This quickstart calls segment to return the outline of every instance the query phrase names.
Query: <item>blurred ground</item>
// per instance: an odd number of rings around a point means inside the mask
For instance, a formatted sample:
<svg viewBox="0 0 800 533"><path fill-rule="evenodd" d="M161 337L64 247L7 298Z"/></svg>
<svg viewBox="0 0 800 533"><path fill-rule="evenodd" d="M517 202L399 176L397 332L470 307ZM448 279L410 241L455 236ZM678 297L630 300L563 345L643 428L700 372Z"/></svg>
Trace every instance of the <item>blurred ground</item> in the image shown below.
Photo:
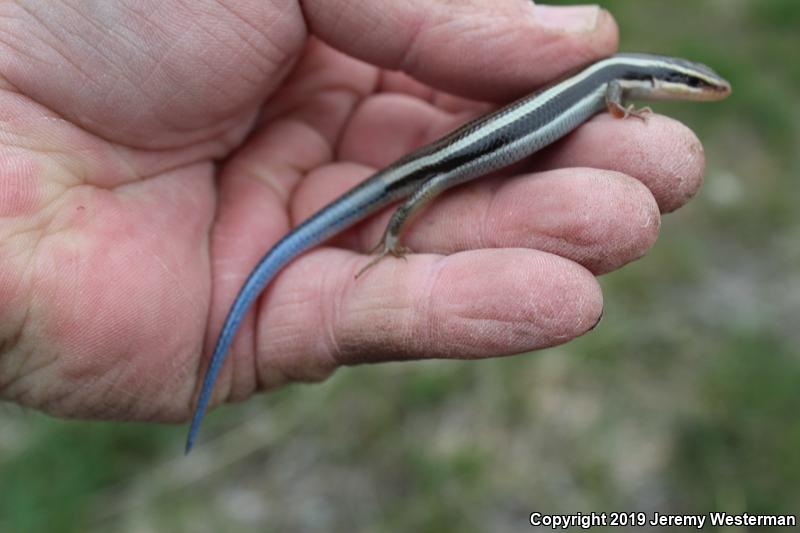
<svg viewBox="0 0 800 533"><path fill-rule="evenodd" d="M0 406L0 531L83 531L456 531L464 532L524 530L529 512L617 511L798 513L800 500L800 226L800 103L800 36L800 2L728 0L653 2L602 1L620 21L623 50L656 52L687 57L710 64L733 83L734 97L721 104L663 104L654 107L689 124L704 141L708 162L705 186L696 200L664 220L660 241L646 258L602 280L606 297L605 318L596 330L568 346L504 360L383 365L342 370L324 385L293 387L218 411L207 419L202 445L187 459L181 453L186 428L59 421L6 404Z"/></svg>

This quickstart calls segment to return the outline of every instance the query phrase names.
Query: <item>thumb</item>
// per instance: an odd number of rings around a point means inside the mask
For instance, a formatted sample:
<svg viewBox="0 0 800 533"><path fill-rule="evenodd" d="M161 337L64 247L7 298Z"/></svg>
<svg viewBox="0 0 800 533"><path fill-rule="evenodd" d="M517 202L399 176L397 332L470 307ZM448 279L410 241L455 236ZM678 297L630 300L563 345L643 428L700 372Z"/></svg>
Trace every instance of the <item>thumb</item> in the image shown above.
<svg viewBox="0 0 800 533"><path fill-rule="evenodd" d="M488 2L473 0L434 2L427 0L409 0L401 2L353 2L349 0L306 0L304 10L310 31L340 51L384 68L401 70L423 82L446 91L477 99L502 100L525 93L582 65L613 53L617 45L618 34L616 23L607 11L595 5L561 7L538 5L522 0L499 0Z"/></svg>

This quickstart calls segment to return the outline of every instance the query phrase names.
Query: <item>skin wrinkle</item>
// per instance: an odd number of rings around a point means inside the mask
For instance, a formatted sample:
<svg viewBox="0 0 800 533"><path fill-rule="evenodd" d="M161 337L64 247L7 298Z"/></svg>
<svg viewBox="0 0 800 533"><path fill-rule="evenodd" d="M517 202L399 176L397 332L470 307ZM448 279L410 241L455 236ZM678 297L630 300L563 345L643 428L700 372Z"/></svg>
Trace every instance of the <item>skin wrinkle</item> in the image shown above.
<svg viewBox="0 0 800 533"><path fill-rule="evenodd" d="M29 349L23 351L23 355L11 359L17 359L21 362L16 372L0 389L6 393L10 393L11 397L20 400L24 397L19 394L14 394L13 389L22 385L24 391L31 388L25 388L25 383L30 382L35 382L38 375L57 365L58 355L53 353L48 358L42 357L42 351ZM17 348L17 352L23 349ZM34 360L34 364L29 363Z"/></svg>
<svg viewBox="0 0 800 533"><path fill-rule="evenodd" d="M391 299L387 298L386 290L366 279L356 282L356 287L361 283L364 294L353 301L361 301L360 305L348 310L343 323L339 328L342 332L339 336L342 356L338 360L339 364L350 365L389 359L406 359L419 336L415 333L419 329L416 321L423 318L409 312L415 305L408 299L419 286L414 283L409 283L408 275L394 265L387 265L394 274L391 286L393 291ZM357 269L354 268L347 273L347 279L351 280ZM369 323L369 328L353 328L360 323ZM363 266L363 259L353 267ZM416 301L418 306L423 296L419 296ZM386 339L394 339L394 343L387 343Z"/></svg>
<svg viewBox="0 0 800 533"><path fill-rule="evenodd" d="M338 356L341 352L341 347L337 338L337 330L336 325L341 323L342 312L341 307L352 285L339 284L338 286L330 281L330 273L325 271L321 277L318 287L321 295L326 294L331 296L326 300L322 297L322 301L326 303L326 310L319 306L317 319L321 325L320 330L324 333L321 337L321 344L325 355L329 360L333 369L339 366ZM332 287L335 292L325 291L325 287Z"/></svg>
<svg viewBox="0 0 800 533"><path fill-rule="evenodd" d="M123 385L116 384L114 379L109 379L93 383L93 386L102 385L101 392L98 394L99 400L96 407L95 416L100 419L105 418L107 413L111 410L111 406L117 405L119 401L131 412L140 412L139 416L144 420L152 420L152 414L149 419L147 415L149 410L143 409L142 406L156 405L153 399L148 397L142 397L137 391L133 391ZM169 390L169 388L162 386L161 390Z"/></svg>
<svg viewBox="0 0 800 533"><path fill-rule="evenodd" d="M340 109L344 107L346 111L340 112L342 117L337 117L333 126L333 131L322 131L325 124L314 124L306 111L307 108L295 110L285 116L292 116L295 120L305 123L309 128L314 130L322 139L325 144L327 151L326 159L317 163L316 168L323 164L332 162L337 156L338 147L330 143L329 138L337 138L341 136L341 131L346 129L354 111L360 107L361 96L356 91L346 88L328 88L317 93L314 98L314 104L326 110L332 107ZM314 169L309 162L304 170L304 174ZM342 104L343 100L347 103Z"/></svg>
<svg viewBox="0 0 800 533"><path fill-rule="evenodd" d="M602 305L601 308L600 313L591 313L591 315L596 315L590 318L590 314L587 312L588 304L588 299L580 292L575 295L575 315L578 319L576 324L572 329L572 333L577 332L580 336L591 330L593 324L597 324L597 317L602 311ZM569 322L573 318L564 311L562 311L562 318L565 322ZM561 340L568 339L568 333L561 336Z"/></svg>
<svg viewBox="0 0 800 533"><path fill-rule="evenodd" d="M317 129L304 121L291 118L277 118L270 128L275 131L285 128L302 128L302 134L305 142L319 141L326 155L303 164L289 160L277 161L271 161L268 165L251 163L240 163L232 167L228 167L230 171L239 170L250 176L255 180L267 186L284 206L290 206L295 195L297 184L302 182L303 177L316 166L323 164L333 158L330 145ZM288 168L288 171L296 177L290 181L295 185L288 189L283 186L283 181L276 179L273 175L287 173L281 171L280 167ZM290 220L297 220L290 214ZM311 153L316 153L316 150L310 150Z"/></svg>
<svg viewBox="0 0 800 533"><path fill-rule="evenodd" d="M45 227L35 232L36 240L34 244L27 249L31 250L26 259L26 263L22 271L23 275L26 279L20 284L24 287L28 287L27 297L23 300L29 302L24 308L24 313L21 321L14 336L18 339L16 346L18 346L26 336L26 332L30 331L32 323L30 319L31 310L34 302L36 302L35 295L40 287L37 281L37 277L33 275L34 269L32 266L36 260L37 256L37 251L41 249L42 243L47 236L47 228L54 221L52 216L47 222ZM36 370L55 362L56 361L44 360L41 365L33 365L34 372L26 372L22 374L27 358L21 360L21 365L18 370L20 377L26 377L30 378L31 374L36 374ZM36 339L35 331L31 336Z"/></svg>
<svg viewBox="0 0 800 533"><path fill-rule="evenodd" d="M178 88L167 97L167 103L184 101L183 95L193 96L189 86L180 83L180 78L168 68L164 68L164 65L170 65L170 54L183 49L182 44L194 36L190 31L186 31L168 45L161 55L155 58L155 63L151 65L140 84L143 88L150 87L154 90L158 90L160 83L148 83L156 79L157 73L173 82L172 85ZM197 55L199 61L208 67L213 67L205 53L201 53ZM170 129L175 126L171 121L157 117L164 129ZM206 30L189 18L189 23L195 28L208 35ZM153 97L158 95L144 93L153 101L157 109L158 99ZM212 49L207 43L203 43L206 51ZM177 116L173 120L180 121ZM190 127L189 123L185 127ZM179 57L180 53L175 55Z"/></svg>
<svg viewBox="0 0 800 533"><path fill-rule="evenodd" d="M26 43L19 41L19 46L15 40L16 39L11 39L12 35L7 32L0 31L0 44L5 47L9 48L14 51L18 55L22 57L29 57L34 60L34 62L42 63L46 62L44 56L40 57L31 54L34 52L34 47L27 42L28 46L25 46ZM8 86L2 89L8 90L12 90L15 92L20 92L11 82L4 78L2 82ZM28 38L33 38L36 36L31 36Z"/></svg>
<svg viewBox="0 0 800 533"><path fill-rule="evenodd" d="M125 386L118 383L123 380L124 373L122 368L111 368L102 375L91 378L87 386L97 389L96 400L87 406L88 408L86 417L90 419L107 419L110 413L121 406L127 406L129 412L136 413L135 418L144 421L156 420L156 416L164 415L158 409L160 403L154 398L141 395L138 391L134 392ZM63 405L77 395L72 404L83 405L79 389L64 390L63 395L57 396L47 403L45 411L55 414L61 414L65 409L68 413L70 405ZM166 392L171 388L162 386L158 389ZM166 383L162 379L159 383Z"/></svg>
<svg viewBox="0 0 800 533"><path fill-rule="evenodd" d="M282 186L282 181L273 178L274 174L281 174L280 170L276 168L263 178L270 178L263 182L269 186L284 205L290 206L290 218L295 226L306 214L297 215L297 187L302 185L307 174L316 166L320 166L333 159L332 148L323 135L315 128L303 120L285 119L287 125L304 127L304 132L308 133L321 142L321 146L324 153L321 158L309 161L302 165L288 161L283 161L281 166L285 166L295 175L294 179L289 180L293 185L290 190ZM248 167L264 166L265 165L248 165L243 167L250 172L254 171ZM253 176L258 180L263 180L261 176ZM277 130L281 128L276 125L273 129ZM272 163L273 166L278 166Z"/></svg>
<svg viewBox="0 0 800 533"><path fill-rule="evenodd" d="M499 194L498 189L492 188L490 193L488 202L485 202L485 207L482 211L481 220L481 227L485 228L494 229L496 228L494 212L497 206L497 202ZM476 244L478 248L496 247L488 244L483 232L478 229L475 233L478 237ZM461 246L465 248L468 244L464 242ZM494 235L495 231L490 231L490 235Z"/></svg>
<svg viewBox="0 0 800 533"><path fill-rule="evenodd" d="M102 414L107 410L109 391L113 390L117 393L122 393L130 400L130 395L124 387L114 384L119 380L122 373L122 368L110 366L106 371L99 375L93 375L88 378L87 386L97 390L96 400L89 405L88 417L102 417ZM78 398L76 403L80 403L80 393L75 389L67 389L56 404L50 404L48 408L57 412L60 408L59 404L63 404L68 399L78 393ZM141 405L153 400L146 397L141 397L139 403Z"/></svg>
<svg viewBox="0 0 800 533"><path fill-rule="evenodd" d="M368 166L371 174L395 159L395 151L401 155L406 150L419 143L417 139L424 140L425 127L414 130L412 139L401 138L402 145L394 146L387 146L381 137L371 138L362 138L357 134L363 130L380 131L388 129L396 117L398 109L409 103L403 95L379 93L367 97L358 102L349 116L345 125L342 129L337 149L337 158ZM374 156L376 152L381 156L367 159L358 157L357 150L360 146L367 148L363 151ZM423 105L416 102L410 105ZM406 110L402 107L401 112Z"/></svg>
<svg viewBox="0 0 800 533"><path fill-rule="evenodd" d="M0 392L2 392L4 398L7 393L9 397L14 398L13 390L19 382L27 380L27 373L23 371L27 362L32 358L33 353L33 349L24 350L20 345L22 327L20 327L10 336L4 336L6 339L1 353L5 354L2 361L5 368L8 359L19 362L16 368L7 372L9 378L0 383ZM27 323L29 314L27 310L22 322L23 325ZM7 373L4 367L0 376ZM6 354L16 354L15 357L10 357Z"/></svg>
<svg viewBox="0 0 800 533"><path fill-rule="evenodd" d="M103 47L86 39L82 34L73 34L73 36L93 50L95 54L104 59L106 64L113 66L115 75L127 83L129 90L134 91L141 91L149 85L149 82L158 70L159 65L167 54L165 54L156 58L156 63L148 70L143 79L138 80L131 76L133 73L123 68L119 68L118 65L125 65L127 61L119 61L112 54L113 47ZM102 106L106 107L109 106L109 100L114 96L110 93L102 90L102 88L89 74L79 70L85 79L95 87L94 93L101 92ZM80 16L81 18L91 25L96 26L99 31L100 35L104 36L103 28L99 26L89 17ZM82 15L78 11L77 15Z"/></svg>
<svg viewBox="0 0 800 533"><path fill-rule="evenodd" d="M316 377L324 366L334 370L339 364L336 359L330 343L332 340L336 345L335 323L331 320L334 309L346 291L346 287L340 282L337 287L336 281L341 278L341 274L324 268L318 277L310 284L303 286L303 290L297 293L301 297L299 301L292 301L293 306L300 304L304 307L313 309L314 318L310 322L320 324L319 331L323 332L319 339L310 346L318 352L322 346L322 356L327 362L320 364L320 357L314 357L309 366L316 369L311 371ZM300 379L304 381L302 372L297 372L292 368L282 371L287 379L294 380ZM269 338L270 332L265 320L262 331ZM327 369L320 372L326 375L330 373ZM283 362L280 366L284 366L286 360L284 357ZM318 381L313 376L311 381Z"/></svg>
<svg viewBox="0 0 800 533"><path fill-rule="evenodd" d="M346 118L339 129L337 137L337 141L334 149L335 159L340 159L341 155L341 144L346 136L346 132L350 129L350 126L354 118L363 107L367 101L369 101L370 96L353 91L353 92L356 97L351 106ZM377 85L379 77L376 73L373 84Z"/></svg>
<svg viewBox="0 0 800 533"><path fill-rule="evenodd" d="M384 21L383 14L379 16L373 16L368 19L364 17L367 22L362 24L362 31L353 33L349 39L349 46L354 49L361 49L366 48L364 44L368 39L370 35L384 33L381 29L385 26ZM364 11L359 15L363 16L371 11Z"/></svg>
<svg viewBox="0 0 800 533"><path fill-rule="evenodd" d="M101 391L98 395L100 400L96 410L93 414L96 418L101 419L107 418L114 408L119 408L120 403L125 407L128 412L136 413L136 417L144 421L152 421L156 415L160 414L157 409L159 404L154 398L143 396L136 390L120 384L114 379L101 381ZM169 390L171 387L162 386L161 390Z"/></svg>
<svg viewBox="0 0 800 533"><path fill-rule="evenodd" d="M140 22L145 24L149 30L148 37L156 39L159 42L166 40L166 36L159 28L152 17L154 16L154 12L140 12L136 10L134 5L128 5L122 2L117 2L115 7L126 12L132 18L137 18ZM144 43L129 37L130 32L122 31L118 31L113 34L116 39L121 39L131 49L135 50L138 54L143 56L147 54L148 50ZM123 28L129 31L130 28ZM104 30L100 28L101 33Z"/></svg>
<svg viewBox="0 0 800 533"><path fill-rule="evenodd" d="M101 379L108 373L113 371L115 358L108 354L108 346L113 344L115 339L121 337L126 338L134 331L130 324L138 309L129 307L117 316L111 313L100 313L80 321L85 330L72 329L62 336L56 347L66 354L72 364L65 366L63 372L65 381L95 380ZM74 304L70 302L50 315L46 328L50 330L62 327L65 322L70 323L78 322L74 317L79 316L86 306L78 302ZM136 354L128 344L119 348L118 357L122 360L134 360ZM103 295L95 303L101 311L107 311L110 301ZM139 285L125 285L122 289L124 296L138 292ZM97 332L86 341L84 337L86 330ZM152 301L153 297L148 295L146 302ZM125 260L131 254L126 254ZM73 309L71 313L66 308ZM154 319L148 316L149 321ZM82 280L76 280L77 284ZM144 308L150 307L144 304Z"/></svg>
<svg viewBox="0 0 800 533"><path fill-rule="evenodd" d="M381 70L380 82L376 90L378 94L393 94L407 96L410 100L426 102L435 110L448 113L455 117L454 127L490 111L495 107L488 103L461 97L435 89L420 82L404 72L396 71ZM443 128L442 133L446 133Z"/></svg>
<svg viewBox="0 0 800 533"><path fill-rule="evenodd" d="M278 14L273 21L262 30L257 29L245 20L245 23L271 45L262 50L252 42L245 33L237 28L237 35L241 36L240 46L237 50L238 55L243 56L241 43L248 45L255 54L265 60L265 66L260 69L262 80L267 73L285 72L285 67L294 63L294 54L290 53L288 49L283 49L281 44L270 36L270 29L281 18ZM221 98L228 97L223 91L230 85L227 73L215 70L213 64L208 64L210 71L215 73L221 83L218 84ZM205 33L216 40L215 45L208 47L213 50L227 44L227 40L218 37L211 31ZM238 20L243 20L235 11L224 6L227 12L234 14ZM276 57L267 56L267 50L274 50ZM274 77L280 80L282 74ZM258 84L258 80L253 79L254 84ZM200 30L205 30L200 26L196 26ZM254 65L259 65L254 61L250 61ZM240 76L241 80L248 78ZM223 5L218 1L216 5ZM208 61L203 57L203 61Z"/></svg>
<svg viewBox="0 0 800 533"><path fill-rule="evenodd" d="M102 46L102 42L93 40L84 32L72 32L69 27L64 27L63 30L69 35L75 38L85 46L93 50L93 52L104 59L110 64L115 64L114 57L106 54L111 49ZM110 32L110 28L104 28L90 17L86 16L65 0L60 3L87 24L95 29L99 35L105 35ZM118 32L113 35L118 39L123 35Z"/></svg>
<svg viewBox="0 0 800 533"><path fill-rule="evenodd" d="M285 189L275 175L290 173L296 176L296 181L300 180L302 176L302 171L292 167L290 163L284 163L280 165L275 164L272 168L255 168L255 164L251 167L239 167L243 173L242 175L266 186L278 198L280 203L285 205L290 204L292 197L291 191ZM287 224L295 218L290 213L287 219ZM288 171L281 171L279 167L288 167Z"/></svg>
<svg viewBox="0 0 800 533"><path fill-rule="evenodd" d="M339 80L331 80L329 75L325 73L322 81L315 85L307 86L297 80L298 76L310 74L312 58L323 55L312 51L320 48L309 45L307 49L308 56L300 62L291 75L285 87L269 99L263 110L262 121L271 120L276 117L292 116L296 115L301 116L311 101L323 98L328 94L334 94L342 93L354 95L354 101L357 102L372 90L371 86L373 82L369 82L365 85L345 83ZM337 138L330 138L328 142L335 142ZM308 52L309 48L314 50Z"/></svg>
<svg viewBox="0 0 800 533"><path fill-rule="evenodd" d="M216 5L232 15L255 33L259 35L269 42L272 48L278 52L280 59L277 60L267 57L266 50L263 51L249 39L245 32L240 31L238 27L234 28L241 41L250 47L252 51L259 55L269 63L275 64L279 64L283 62L288 58L293 56L293 50L286 48L282 48L282 43L278 40L270 38L270 31L274 23L273 19L263 30L251 23L248 17L241 16L232 6L228 6L226 2L221 1L217 1ZM274 18L279 19L285 16L284 13L288 11L287 6L296 5L295 2L284 2L284 10L277 14ZM267 74L270 72L266 71L262 74ZM275 5L274 0L270 5Z"/></svg>
<svg viewBox="0 0 800 533"><path fill-rule="evenodd" d="M492 309L475 310L475 315L466 313L460 309L447 312L448 318L447 322L452 323L454 329L462 333L461 335L453 336L456 341L456 346L461 349L465 348L470 355L476 354L475 345L494 344L488 341L496 340L497 336L507 332L509 326L513 321L508 319L490 318L484 315L492 314ZM531 324L527 321L526 326L531 331ZM468 338L470 342L458 342ZM452 354L459 353L453 349Z"/></svg>
<svg viewBox="0 0 800 533"><path fill-rule="evenodd" d="M311 35L319 35L321 32L315 26L318 16L324 17L329 15L322 14L323 9L319 6L324 5L316 0L299 0L299 4L306 27ZM338 9L338 4L337 7L328 11L332 14L327 21L327 28L331 33L338 34L341 26L340 22L345 15L345 10ZM333 2L337 0L328 0Z"/></svg>
<svg viewBox="0 0 800 533"><path fill-rule="evenodd" d="M3 335L0 335L0 354L5 352L18 343L19 328L12 328L8 331L5 330L9 320L8 315L13 315L12 304L21 299L22 287L22 283L17 276L10 275L11 269L7 273L3 273L0 279L0 290L2 288L3 304L9 306L8 310L4 310L3 316L5 320L3 326ZM9 263L23 255L26 251L6 253L4 243L0 243L0 256ZM21 324L24 324L27 317L27 310L23 312Z"/></svg>
<svg viewBox="0 0 800 533"><path fill-rule="evenodd" d="M22 388L22 390L10 397L11 400L16 402L23 406L32 404L35 402L29 402L27 398L34 396L35 389L27 388ZM26 379L23 383L23 384L27 382Z"/></svg>
<svg viewBox="0 0 800 533"><path fill-rule="evenodd" d="M21 9L32 19L37 22L36 26L45 30L55 42L59 42L60 38L55 33L45 22L45 20L37 16L36 13L19 3L13 4ZM64 54L56 47L46 43L43 38L39 38L40 42L44 43L47 48L59 55L62 60L83 75L84 79L89 83L91 83L92 78L77 64Z"/></svg>
<svg viewBox="0 0 800 533"><path fill-rule="evenodd" d="M420 70L419 65L420 54L424 57L426 46L420 43L427 37L425 32L431 30L430 23L425 17L416 16L417 10L412 10L411 15L406 22L405 29L406 33L405 38L405 45L400 48L397 52L397 56L390 61L390 69L405 72L416 72ZM418 49L422 51L419 54Z"/></svg>
<svg viewBox="0 0 800 533"><path fill-rule="evenodd" d="M529 335L515 335L513 326L516 322L508 320L493 319L484 317L470 317L455 313L448 322L450 331L443 334L444 338L452 338L453 342L442 346L443 350L434 355L420 356L424 358L445 358L474 360L487 358L486 353L491 352L493 357L504 357L526 352L532 349L543 347L530 334L532 329L530 322L519 323L518 332L527 332Z"/></svg>
<svg viewBox="0 0 800 533"><path fill-rule="evenodd" d="M447 262L440 260L433 263L429 268L431 275L425 277L426 284L425 290L420 291L419 301L422 305L418 305L414 308L419 310L416 314L416 319L423 327L425 334L420 336L419 342L423 342L425 346L430 346L430 342L436 338L436 332L440 327L442 320L439 313L434 311L437 307L435 296L441 292L440 287L443 282L441 277ZM414 337L409 329L408 342L414 342ZM429 320L422 317L431 317Z"/></svg>
<svg viewBox="0 0 800 533"><path fill-rule="evenodd" d="M699 140L693 135L687 138L685 137L681 140L684 145L683 150L679 149L682 147L676 147L675 153L687 153L687 159L671 158L667 158L664 164L667 171L673 174L678 181L678 185L677 190L681 193L674 204L666 206L667 212L673 211L692 198L699 190L703 182L705 162L705 153ZM688 177L685 175L693 169L700 169L694 176ZM700 163L694 162L695 157Z"/></svg>
<svg viewBox="0 0 800 533"><path fill-rule="evenodd" d="M378 94L382 94L386 93L391 94L404 94L414 99L420 99L430 103L434 103L435 95L437 91L431 87L426 86L415 80L403 72L381 69L379 80L376 90Z"/></svg>
<svg viewBox="0 0 800 533"><path fill-rule="evenodd" d="M259 300L263 302L262 307L266 310L255 318L253 354L265 354L264 346L272 346L269 357L265 356L255 357L257 374L257 381L265 390L269 390L279 385L293 381L291 369L287 368L284 363L283 353L282 346L287 343L291 344L295 334L291 328L280 322L276 323L276 316L282 319L286 316L300 314L293 310L298 307L311 307L305 302L314 300L305 296L308 290L305 283L296 285L288 284L290 289L282 294L282 299L276 297L285 282L284 277L292 274L283 272L277 276L272 284L259 296ZM298 260L297 269L302 271L304 267L302 256ZM315 314L320 312L319 300L316 300L317 307L313 307ZM307 324L307 319L302 321ZM302 278L305 282L308 278Z"/></svg>
<svg viewBox="0 0 800 533"><path fill-rule="evenodd" d="M536 241L536 236L543 237L544 240L554 243L544 248L550 250L554 250L560 248L560 244L575 244L579 246L590 244L594 241L577 239L577 235L572 232L568 234L561 235L559 230L549 231L545 228L538 225L529 217L525 217L526 224L533 224L524 229L524 234L528 235L533 234ZM492 242L493 247L500 248L505 247L509 240L514 241L514 238L510 239L504 238L505 233L501 234L494 234L497 239ZM510 228L512 232L516 233L517 228ZM541 176L533 179L541 180ZM509 189L501 189L501 192L506 191ZM518 178L515 182L520 183ZM539 249L541 245L535 247Z"/></svg>
<svg viewBox="0 0 800 533"><path fill-rule="evenodd" d="M199 304L199 296L195 296L192 290L187 287L183 278L180 273L176 272L170 268L166 261L159 255L146 253L142 247L142 243L137 243L135 249L142 257L146 257L153 260L158 267L168 276L179 289L185 300L194 310L199 311L204 307Z"/></svg>
<svg viewBox="0 0 800 533"><path fill-rule="evenodd" d="M296 106L301 106L305 104L308 98L324 90L341 90L355 93L359 100L363 97L373 94L377 87L380 76L380 70L353 58L336 54L315 38L311 38L306 46L305 54L284 87L269 101L272 102L278 98L296 94L300 98L295 98ZM336 74L339 69L351 69L358 75L345 79ZM319 79L309 83L307 78L312 78L316 72Z"/></svg>
<svg viewBox="0 0 800 533"><path fill-rule="evenodd" d="M621 181L628 194L617 194L616 198L621 198L627 205L617 206L613 213L620 213L619 218L607 220L605 226L611 229L613 233L606 241L615 246L603 246L603 239L596 239L591 249L597 250L596 255L605 250L598 265L600 269L594 273L603 273L639 258L651 247L657 237L660 220L658 206L648 189L638 181L623 174L613 173L614 178ZM650 228L652 219L658 221L653 229L647 232L634 231L638 228ZM635 218L623 217L632 210L635 214ZM639 223L637 219L645 221Z"/></svg>

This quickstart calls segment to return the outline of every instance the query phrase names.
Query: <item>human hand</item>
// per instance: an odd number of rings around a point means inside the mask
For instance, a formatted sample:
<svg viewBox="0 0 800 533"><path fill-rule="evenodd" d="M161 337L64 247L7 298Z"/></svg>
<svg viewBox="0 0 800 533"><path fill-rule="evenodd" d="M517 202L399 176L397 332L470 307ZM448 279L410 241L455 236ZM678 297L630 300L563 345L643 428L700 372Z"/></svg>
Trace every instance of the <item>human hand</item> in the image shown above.
<svg viewBox="0 0 800 533"><path fill-rule="evenodd" d="M232 299L256 260L295 224L382 166L488 108L472 99L506 101L615 50L617 29L608 13L592 8L535 8L526 2L351 2L331 0L283 1L114 2L107 5L19 0L3 5L0 108L3 118L0 145L0 316L0 396L62 416L175 421L188 418L196 386ZM416 251L406 262L385 260L354 282L391 213L386 212L294 262L268 287L242 326L215 388L215 402L240 398L289 381L322 379L343 364L429 357L475 358L517 353L565 342L592 328L601 314L602 297L594 275L614 270L645 253L657 236L661 212L678 208L697 190L703 174L702 148L691 131L669 119L653 115L645 122L599 116L553 147L509 171L448 192L412 226L403 241Z"/></svg>

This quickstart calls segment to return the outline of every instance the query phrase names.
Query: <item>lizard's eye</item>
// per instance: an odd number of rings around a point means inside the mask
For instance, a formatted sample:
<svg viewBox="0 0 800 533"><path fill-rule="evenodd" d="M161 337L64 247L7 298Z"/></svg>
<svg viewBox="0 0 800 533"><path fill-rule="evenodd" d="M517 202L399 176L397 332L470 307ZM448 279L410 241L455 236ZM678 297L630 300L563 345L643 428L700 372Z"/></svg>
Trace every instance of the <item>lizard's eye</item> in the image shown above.
<svg viewBox="0 0 800 533"><path fill-rule="evenodd" d="M678 73L671 73L666 76L666 81L671 83L682 84L686 83L688 81L686 76L682 75Z"/></svg>

